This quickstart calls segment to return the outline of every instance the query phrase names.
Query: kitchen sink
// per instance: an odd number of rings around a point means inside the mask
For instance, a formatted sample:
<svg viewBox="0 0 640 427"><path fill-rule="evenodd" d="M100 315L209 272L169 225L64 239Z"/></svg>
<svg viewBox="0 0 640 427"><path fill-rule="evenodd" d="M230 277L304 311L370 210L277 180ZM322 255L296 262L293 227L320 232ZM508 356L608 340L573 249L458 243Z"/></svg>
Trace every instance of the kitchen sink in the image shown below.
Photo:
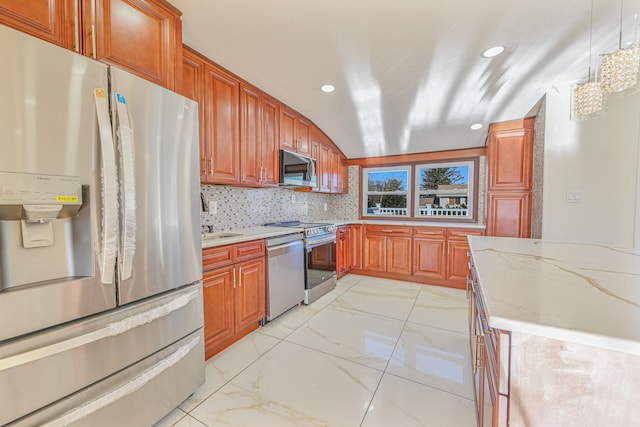
<svg viewBox="0 0 640 427"><path fill-rule="evenodd" d="M214 240L226 238L237 237L241 236L243 235L239 233L223 232L217 232L215 233L208 233L203 236L202 240L205 241L210 240Z"/></svg>

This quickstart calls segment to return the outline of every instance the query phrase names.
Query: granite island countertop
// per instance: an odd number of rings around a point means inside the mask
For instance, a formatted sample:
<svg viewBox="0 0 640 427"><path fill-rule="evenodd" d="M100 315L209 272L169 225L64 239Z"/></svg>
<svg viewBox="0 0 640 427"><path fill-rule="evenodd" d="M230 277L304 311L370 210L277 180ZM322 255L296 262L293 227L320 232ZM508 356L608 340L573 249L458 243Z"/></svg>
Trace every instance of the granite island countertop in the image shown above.
<svg viewBox="0 0 640 427"><path fill-rule="evenodd" d="M489 327L534 335L637 355L640 355L640 250L595 244L558 242L530 239L470 236L468 240L488 318Z"/></svg>

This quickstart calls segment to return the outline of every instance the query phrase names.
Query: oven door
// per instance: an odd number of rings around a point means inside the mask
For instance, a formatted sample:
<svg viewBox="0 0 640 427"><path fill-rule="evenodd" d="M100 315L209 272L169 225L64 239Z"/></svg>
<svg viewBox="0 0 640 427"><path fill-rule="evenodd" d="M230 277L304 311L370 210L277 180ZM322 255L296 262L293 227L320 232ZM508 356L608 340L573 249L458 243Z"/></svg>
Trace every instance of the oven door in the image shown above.
<svg viewBox="0 0 640 427"><path fill-rule="evenodd" d="M335 277L336 275L336 238L335 234L307 238L306 243L306 289L311 289Z"/></svg>

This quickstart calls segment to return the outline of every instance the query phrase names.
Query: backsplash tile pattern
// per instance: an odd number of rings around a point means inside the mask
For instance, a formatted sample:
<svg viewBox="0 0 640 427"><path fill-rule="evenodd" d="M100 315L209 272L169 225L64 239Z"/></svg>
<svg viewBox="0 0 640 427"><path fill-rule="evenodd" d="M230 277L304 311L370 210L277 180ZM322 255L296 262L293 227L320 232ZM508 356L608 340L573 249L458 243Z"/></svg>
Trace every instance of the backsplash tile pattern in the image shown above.
<svg viewBox="0 0 640 427"><path fill-rule="evenodd" d="M543 183L544 161L544 141L546 100L546 96L542 101L538 113L535 118L534 133L533 175L532 198L531 233L531 238L541 238L542 232L542 213Z"/></svg>
<svg viewBox="0 0 640 427"><path fill-rule="evenodd" d="M359 198L359 166L350 166L348 169L348 194L332 195L331 197L330 210L330 216L326 217L326 219L346 220L354 220L358 219Z"/></svg>

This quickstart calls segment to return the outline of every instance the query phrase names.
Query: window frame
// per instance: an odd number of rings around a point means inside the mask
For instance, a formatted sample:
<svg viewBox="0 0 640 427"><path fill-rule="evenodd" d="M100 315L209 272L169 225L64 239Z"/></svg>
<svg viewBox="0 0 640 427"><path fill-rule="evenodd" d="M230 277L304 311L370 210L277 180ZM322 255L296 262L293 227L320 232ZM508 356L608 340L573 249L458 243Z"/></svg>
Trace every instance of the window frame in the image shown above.
<svg viewBox="0 0 640 427"><path fill-rule="evenodd" d="M453 219L463 221L476 218L476 210L477 198L476 196L477 188L475 181L476 171L476 162L469 160L453 160L451 161L443 161L419 163L414 165L414 204L413 217L420 220L434 220L441 221L446 219L449 220ZM420 170L427 168L436 168L459 167L462 166L468 167L468 186L467 211L471 214L467 216L455 217L439 216L435 215L433 216L419 215L420 204L419 201L420 195L427 191L420 190L420 182L421 178Z"/></svg>
<svg viewBox="0 0 640 427"><path fill-rule="evenodd" d="M433 160L396 163L391 163L383 166L377 165L368 166L360 165L359 200L359 219L366 220L395 221L431 222L438 223L463 223L478 224L479 177L480 156L466 157L450 158ZM467 164L473 165L473 172L469 172L470 195L469 200L471 216L467 217L425 216L417 216L418 198L417 183L419 179L419 169L427 166L440 167L455 164ZM367 213L367 192L368 173L372 171L387 171L400 169L409 170L407 209L408 215L404 216L394 215L375 215Z"/></svg>
<svg viewBox="0 0 640 427"><path fill-rule="evenodd" d="M361 192L360 190L361 202L360 217L362 218L366 217L396 219L410 219L412 215L412 186L413 170L412 165L408 164L406 165L398 165L379 167L373 167L361 168ZM388 192L391 195L406 195L407 202L406 211L406 215L376 215L368 214L368 203L367 203L370 192L368 190L368 174L378 172L390 172L393 171L407 171L407 191L394 193Z"/></svg>

